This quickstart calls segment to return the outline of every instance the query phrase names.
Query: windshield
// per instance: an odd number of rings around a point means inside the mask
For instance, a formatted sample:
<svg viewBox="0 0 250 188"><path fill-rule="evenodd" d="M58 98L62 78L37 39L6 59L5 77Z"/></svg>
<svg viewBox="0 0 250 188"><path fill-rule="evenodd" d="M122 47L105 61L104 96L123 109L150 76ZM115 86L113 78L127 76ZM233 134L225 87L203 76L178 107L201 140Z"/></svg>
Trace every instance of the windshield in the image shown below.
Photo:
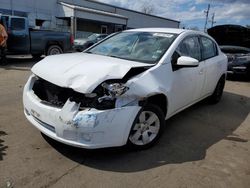
<svg viewBox="0 0 250 188"><path fill-rule="evenodd" d="M160 59L170 46L175 39L177 35L169 33L162 33L140 32L122 32L106 40L87 51L87 53L91 53L95 54L109 56L129 60L141 62L154 64Z"/></svg>

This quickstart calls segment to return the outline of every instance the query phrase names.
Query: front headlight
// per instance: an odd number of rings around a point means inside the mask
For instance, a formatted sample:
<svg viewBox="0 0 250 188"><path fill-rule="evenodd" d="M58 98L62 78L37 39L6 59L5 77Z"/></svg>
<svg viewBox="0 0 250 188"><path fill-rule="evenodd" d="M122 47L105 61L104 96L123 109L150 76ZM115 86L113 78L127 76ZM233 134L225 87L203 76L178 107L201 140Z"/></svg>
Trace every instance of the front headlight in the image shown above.
<svg viewBox="0 0 250 188"><path fill-rule="evenodd" d="M104 87L107 91L108 89L109 94L115 97L119 96L125 93L129 88L123 84L121 83L114 83L110 84L104 83L102 85L103 89Z"/></svg>
<svg viewBox="0 0 250 188"><path fill-rule="evenodd" d="M99 98L98 101L101 102L104 100L113 100L117 97L123 95L129 88L122 83L115 83L109 84L104 82L101 86L108 92L108 96L107 94L104 96Z"/></svg>

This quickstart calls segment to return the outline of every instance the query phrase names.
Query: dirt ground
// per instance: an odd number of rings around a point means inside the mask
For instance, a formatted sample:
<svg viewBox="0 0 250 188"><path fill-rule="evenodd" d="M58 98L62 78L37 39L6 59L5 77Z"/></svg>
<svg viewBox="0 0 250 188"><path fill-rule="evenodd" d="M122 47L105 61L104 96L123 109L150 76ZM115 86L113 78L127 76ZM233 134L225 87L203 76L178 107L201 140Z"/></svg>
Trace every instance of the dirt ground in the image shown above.
<svg viewBox="0 0 250 188"><path fill-rule="evenodd" d="M250 182L250 83L243 81L227 81L225 91L221 102L216 105L210 105L205 102L201 102L191 107L168 120L166 130L159 143L152 148L144 151L129 151L124 148L105 149L92 151L70 147L56 142L44 136L26 120L23 113L22 98L23 87L30 73L30 67L35 63L33 59L12 59L7 67L0 67L0 184L0 188L9 186L20 187L94 187L179 187L202 187L249 188Z"/></svg>

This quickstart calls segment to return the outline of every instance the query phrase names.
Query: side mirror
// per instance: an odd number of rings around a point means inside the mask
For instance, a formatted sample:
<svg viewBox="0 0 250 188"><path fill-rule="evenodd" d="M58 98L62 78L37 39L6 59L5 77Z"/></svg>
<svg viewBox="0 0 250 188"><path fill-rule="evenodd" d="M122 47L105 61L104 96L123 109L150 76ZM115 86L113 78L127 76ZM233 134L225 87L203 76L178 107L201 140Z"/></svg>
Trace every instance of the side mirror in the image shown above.
<svg viewBox="0 0 250 188"><path fill-rule="evenodd" d="M177 65L179 67L197 67L199 65L199 61L197 59L185 56L182 56L178 58L176 66Z"/></svg>

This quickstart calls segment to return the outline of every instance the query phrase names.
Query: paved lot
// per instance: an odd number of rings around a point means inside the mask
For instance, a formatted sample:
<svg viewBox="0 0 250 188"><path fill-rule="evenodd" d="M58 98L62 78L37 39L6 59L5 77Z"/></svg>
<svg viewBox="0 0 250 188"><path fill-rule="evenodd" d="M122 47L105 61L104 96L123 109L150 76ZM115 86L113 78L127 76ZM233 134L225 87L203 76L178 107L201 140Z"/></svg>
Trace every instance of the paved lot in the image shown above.
<svg viewBox="0 0 250 188"><path fill-rule="evenodd" d="M0 67L0 183L0 187L6 187L6 182L11 182L16 187L113 187L232 187L248 188L250 183L250 82L227 81L224 95L221 102L216 105L209 105L204 101L184 111L167 121L168 126L159 144L149 150L134 152L121 148L90 151L69 147L55 142L41 135L24 117L22 103L22 92L24 84L30 74L30 68L34 62L29 59L13 59L7 67Z"/></svg>

